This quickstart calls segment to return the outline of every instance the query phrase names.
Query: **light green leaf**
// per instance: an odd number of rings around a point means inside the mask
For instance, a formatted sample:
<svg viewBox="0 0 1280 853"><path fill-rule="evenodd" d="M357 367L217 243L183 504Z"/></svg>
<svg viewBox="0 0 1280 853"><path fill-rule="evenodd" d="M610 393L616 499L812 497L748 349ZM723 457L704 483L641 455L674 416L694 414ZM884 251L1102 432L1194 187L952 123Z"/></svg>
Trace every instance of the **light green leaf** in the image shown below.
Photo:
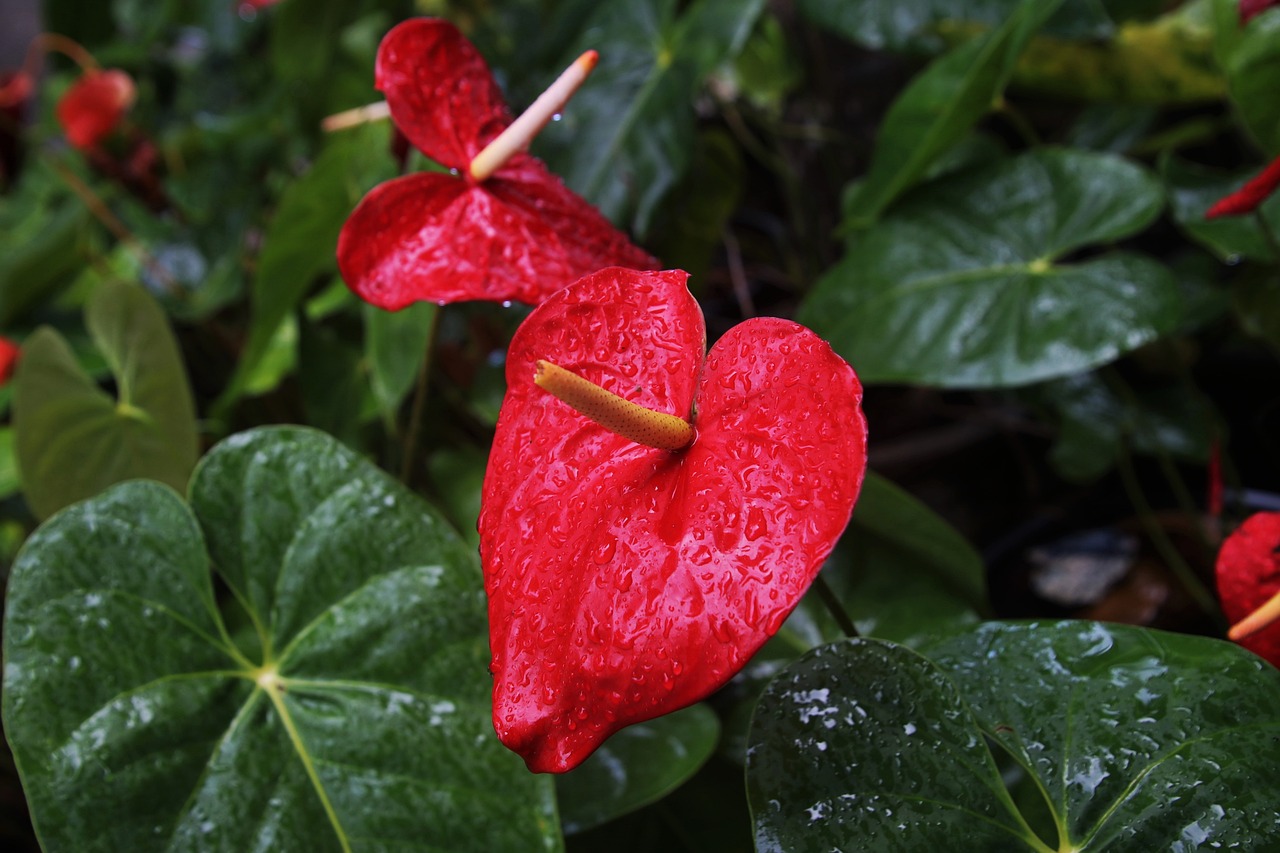
<svg viewBox="0 0 1280 853"><path fill-rule="evenodd" d="M28 504L40 519L123 480L145 476L179 488L185 483L200 451L194 404L177 343L160 306L142 288L117 281L103 281L91 297L86 310L86 323L96 346L108 362L118 391L115 398L101 389L81 368L66 341L52 328L40 328L27 339L16 373L13 417L18 464Z"/></svg>
<svg viewBox="0 0 1280 853"><path fill-rule="evenodd" d="M297 428L269 428L234 436L211 451L194 475L189 506L162 484L125 483L57 515L31 537L13 567L5 621L4 724L45 849L103 850L559 850L552 787L497 742L491 725L484 593L474 556L426 504L321 432ZM248 619L251 637L231 639L213 590L210 564Z"/></svg>
<svg viewBox="0 0 1280 853"><path fill-rule="evenodd" d="M384 417L392 420L423 365L425 352L432 339L438 305L424 302L412 305L399 312L389 312L370 305L364 305L365 343L372 388Z"/></svg>
<svg viewBox="0 0 1280 853"><path fill-rule="evenodd" d="M565 834L581 832L659 800L683 783L698 770L714 751L719 733L719 720L707 705L698 704L664 716L620 730L608 740L579 767L557 778L556 786Z"/></svg>
<svg viewBox="0 0 1280 853"><path fill-rule="evenodd" d="M336 274L336 244L343 224L365 192L394 174L394 163L388 151L389 128L384 121L335 134L307 173L296 179L283 193L280 204L266 233L251 296L253 315L248 342L227 385L215 408L223 412L243 393L252 376L260 389L259 362L267 355L279 327L319 277Z"/></svg>
<svg viewBox="0 0 1280 853"><path fill-rule="evenodd" d="M1158 183L1142 169L1116 156L1046 148L921 187L877 227L859 234L843 260L827 273L802 305L797 319L828 339L868 383L900 381L951 387L1013 386L1077 372L1103 364L1174 329L1181 320L1181 298L1176 281L1165 267L1144 257L1116 252L1075 264L1056 263L1059 257L1095 242L1116 239L1140 230L1160 212L1164 198Z"/></svg>
<svg viewBox="0 0 1280 853"><path fill-rule="evenodd" d="M1050 624L986 624L924 648L925 657L881 640L853 640L819 648L780 675L765 691L753 720L747 774L758 851L937 850L963 838L965 849L1054 851L1264 848L1280 843L1274 800L1264 783L1280 758L1280 672L1236 645L1216 640L1086 621ZM1001 778L1000 765L1026 775L1038 812L1048 812L1046 822L1020 812ZM1051 837L1039 837L1029 820Z"/></svg>

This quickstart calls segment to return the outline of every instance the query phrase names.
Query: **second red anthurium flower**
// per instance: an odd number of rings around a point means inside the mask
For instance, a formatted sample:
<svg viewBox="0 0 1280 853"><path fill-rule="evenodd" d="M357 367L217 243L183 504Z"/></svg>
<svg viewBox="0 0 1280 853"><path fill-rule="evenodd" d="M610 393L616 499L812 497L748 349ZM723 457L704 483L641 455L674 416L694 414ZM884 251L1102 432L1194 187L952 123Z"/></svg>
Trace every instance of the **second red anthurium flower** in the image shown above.
<svg viewBox="0 0 1280 853"><path fill-rule="evenodd" d="M136 90L133 80L127 73L116 69L101 70L96 68L87 70L65 93L56 105L56 115L71 145L80 150L90 149L97 145L115 129L135 100Z"/></svg>
<svg viewBox="0 0 1280 853"><path fill-rule="evenodd" d="M338 262L345 281L362 299L393 311L417 301L509 300L535 304L587 272L614 265L651 270L658 262L630 241L587 202L572 192L538 160L521 149L481 169L475 168L477 156L513 122L497 85L482 57L451 23L427 18L406 21L391 30L378 48L375 85L385 94L394 123L419 150L454 173L415 173L379 185L364 198L343 227L338 243ZM584 67L594 62L593 54L579 61Z"/></svg>
<svg viewBox="0 0 1280 853"><path fill-rule="evenodd" d="M502 741L539 773L571 770L617 729L668 713L702 699L728 681L779 627L810 585L850 519L866 468L866 433L859 381L850 367L810 330L784 319L751 319L730 330L706 353L704 320L681 271L645 272L611 268L587 276L546 299L522 324L508 349L507 387L484 485L479 527L490 618L495 727Z"/></svg>
<svg viewBox="0 0 1280 853"><path fill-rule="evenodd" d="M1216 581L1224 613L1233 624L1228 637L1274 665L1280 667L1280 512L1259 512L1249 517L1222 543L1216 563Z"/></svg>

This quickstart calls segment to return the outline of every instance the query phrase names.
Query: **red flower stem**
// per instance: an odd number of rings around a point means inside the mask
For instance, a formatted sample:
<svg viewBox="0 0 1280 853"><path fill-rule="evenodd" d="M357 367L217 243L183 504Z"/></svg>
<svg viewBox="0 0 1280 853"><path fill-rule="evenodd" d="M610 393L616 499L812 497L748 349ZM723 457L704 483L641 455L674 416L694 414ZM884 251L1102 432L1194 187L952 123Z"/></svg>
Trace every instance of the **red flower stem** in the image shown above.
<svg viewBox="0 0 1280 853"><path fill-rule="evenodd" d="M651 410L623 398L555 364L539 359L536 363L535 384L568 405L576 411L608 430L637 443L662 450L675 451L683 449L693 442L697 432L691 424L680 417Z"/></svg>
<svg viewBox="0 0 1280 853"><path fill-rule="evenodd" d="M598 62L598 53L592 49L583 54L559 76L555 82L534 101L527 110L474 157L469 167L470 176L477 181L484 181L505 164L517 151L527 148L533 139L557 113L561 111L567 102L587 78Z"/></svg>
<svg viewBox="0 0 1280 853"><path fill-rule="evenodd" d="M94 217L124 245L129 249L167 291L174 296L180 296L181 292L166 269L151 255L122 221L118 219L97 194L70 169L53 157L47 161L63 181L82 201Z"/></svg>
<svg viewBox="0 0 1280 853"><path fill-rule="evenodd" d="M99 65L94 57L81 45L68 37L55 33L39 33L30 43L25 55L21 71L13 76L9 84L0 90L0 104L23 99L10 96L9 90L18 92L23 85L28 84L36 78L41 60L46 53L56 51L66 55L80 66L83 71L95 71L99 69Z"/></svg>
<svg viewBox="0 0 1280 853"><path fill-rule="evenodd" d="M1231 627L1228 632L1228 638L1237 641L1264 628L1268 625L1280 618L1280 593L1278 593L1247 616Z"/></svg>
<svg viewBox="0 0 1280 853"><path fill-rule="evenodd" d="M375 121L384 120L390 117L390 111L389 104L385 101L381 101L354 108L328 116L322 120L321 127L326 132L331 132Z"/></svg>

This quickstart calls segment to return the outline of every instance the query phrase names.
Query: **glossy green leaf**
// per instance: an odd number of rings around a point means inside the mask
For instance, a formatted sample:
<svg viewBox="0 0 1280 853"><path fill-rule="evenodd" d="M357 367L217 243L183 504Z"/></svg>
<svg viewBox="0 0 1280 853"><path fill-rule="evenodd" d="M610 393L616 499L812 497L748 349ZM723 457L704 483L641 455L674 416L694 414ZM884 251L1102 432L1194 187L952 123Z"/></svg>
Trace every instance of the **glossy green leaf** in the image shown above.
<svg viewBox="0 0 1280 853"><path fill-rule="evenodd" d="M1263 848L1280 842L1273 797L1264 783L1280 758L1280 672L1237 646L1216 640L1098 623L1067 622L1052 624L987 624L939 642L920 655L881 640L853 640L818 648L769 684L753 720L747 777L759 851L894 850L949 850L962 838L966 849L1049 850ZM1032 831L1002 782L996 755L1031 777L1061 838L1040 838Z"/></svg>
<svg viewBox="0 0 1280 853"><path fill-rule="evenodd" d="M892 105L880 126L868 173L845 200L845 228L855 229L869 227L889 204L922 177L933 162L968 133L1001 94L1026 43L1062 0L1035 1L1025 0L1002 25L985 36L963 44L929 66L909 84Z"/></svg>
<svg viewBox="0 0 1280 853"><path fill-rule="evenodd" d="M865 383L900 381L952 387L1013 386L1081 371L1107 362L1174 329L1181 320L1181 299L1175 279L1165 267L1144 257L1119 252L1076 263L1056 263L1057 259L1079 248L1132 234L1154 219L1164 203L1160 185L1142 169L1116 156L1047 148L929 184L913 194L877 227L859 234L844 258L820 280L800 309L797 319L821 334L854 366Z"/></svg>
<svg viewBox="0 0 1280 853"><path fill-rule="evenodd" d="M475 557L426 504L330 437L301 428L268 428L232 437L209 453L193 478L189 508L171 489L149 481L123 484L54 517L32 536L16 562L9 585L5 626L4 724L45 849L104 850L554 850L560 848L551 783L533 776L495 739L490 720L484 594ZM223 607L244 609L250 631L233 639L215 596L210 564L230 594Z"/></svg>
<svg viewBox="0 0 1280 853"><path fill-rule="evenodd" d="M730 135L722 130L709 130L698 134L692 151L693 167L685 178L666 199L650 236L650 246L667 268L682 269L689 273L694 292L704 285L706 273L716 252L725 242L725 229L742 195L745 171L742 154Z"/></svg>
<svg viewBox="0 0 1280 853"><path fill-rule="evenodd" d="M719 734L719 721L707 705L698 704L653 720L628 727L615 734L580 766L555 780L563 827L566 834L582 832L660 799L690 778L713 753Z"/></svg>
<svg viewBox="0 0 1280 853"><path fill-rule="evenodd" d="M952 527L923 504L887 480L868 471L849 529L821 574L861 634L914 645L929 636L975 622L989 607L983 562L970 544ZM819 596L811 590L777 635L801 651L841 638L844 634Z"/></svg>
<svg viewBox="0 0 1280 853"><path fill-rule="evenodd" d="M372 389L385 418L392 419L423 365L425 352L432 338L438 305L426 302L412 305L399 312L389 312L368 304L364 305L365 342Z"/></svg>
<svg viewBox="0 0 1280 853"><path fill-rule="evenodd" d="M193 399L178 346L165 315L155 300L139 287L116 281L103 281L94 292L86 308L86 324L96 346L107 361L117 389L114 396L101 389L80 366L65 340L53 328L41 328L28 338L16 372L13 417L17 458L27 502L38 517L44 518L63 507L93 495L112 484L135 477L151 478L181 489L198 457L199 443Z"/></svg>
<svg viewBox="0 0 1280 853"><path fill-rule="evenodd" d="M1257 173L1261 167L1226 175L1171 156L1162 158L1160 165L1161 174L1167 185L1171 208L1174 218L1190 237L1224 261L1234 263L1246 258L1266 262L1274 257L1274 249L1264 230L1264 225L1254 216L1234 216L1205 219L1203 214L1214 202L1235 191L1249 178ZM1261 208L1269 222L1280 222L1280 193L1268 199Z"/></svg>
<svg viewBox="0 0 1280 853"><path fill-rule="evenodd" d="M1280 99L1275 96L1280 87L1280 14L1271 13L1260 15L1252 20L1230 52L1226 62L1227 73L1232 97L1241 118L1265 151L1271 156L1280 155Z"/></svg>
<svg viewBox="0 0 1280 853"><path fill-rule="evenodd" d="M691 101L693 93L714 67L740 49L764 3L760 0L697 0L677 15L676 0L611 0L598 4L563 61L562 68L587 49L599 48L600 62L588 83L575 95L562 120L551 125L540 136L534 149L567 184L616 222L640 235L647 231L658 204L687 170L695 132L695 116Z"/></svg>
<svg viewBox="0 0 1280 853"><path fill-rule="evenodd" d="M287 187L266 233L251 296L253 316L248 342L217 405L222 410L238 398L268 352L279 327L319 277L336 274L336 248L338 235L345 220L365 192L394 174L394 162L389 153L389 126L383 121L335 134L310 169Z"/></svg>

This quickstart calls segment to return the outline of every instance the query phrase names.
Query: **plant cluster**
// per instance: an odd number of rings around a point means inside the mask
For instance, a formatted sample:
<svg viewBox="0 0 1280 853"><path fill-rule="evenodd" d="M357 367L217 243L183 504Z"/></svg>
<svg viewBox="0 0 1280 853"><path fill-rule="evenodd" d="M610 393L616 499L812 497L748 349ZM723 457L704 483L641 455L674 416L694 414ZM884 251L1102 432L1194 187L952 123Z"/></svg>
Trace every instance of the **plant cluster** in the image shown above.
<svg viewBox="0 0 1280 853"><path fill-rule="evenodd" d="M30 816L7 814L0 828L7 849L564 850L1264 849L1280 841L1273 769L1280 756L1280 48L1280 4L1250 0L995 0L971 5L929 0L362 0L112 3L43 2L46 31L0 77L0 540L5 564L3 727ZM931 495L963 533L911 492Z"/></svg>

